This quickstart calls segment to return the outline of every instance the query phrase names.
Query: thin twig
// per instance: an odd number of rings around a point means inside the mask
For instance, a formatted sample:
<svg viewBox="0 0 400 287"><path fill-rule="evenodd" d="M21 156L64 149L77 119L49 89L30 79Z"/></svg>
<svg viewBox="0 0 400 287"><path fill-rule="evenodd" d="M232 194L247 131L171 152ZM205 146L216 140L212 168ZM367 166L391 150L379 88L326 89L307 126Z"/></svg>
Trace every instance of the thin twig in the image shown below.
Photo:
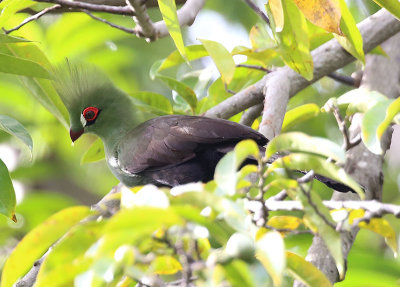
<svg viewBox="0 0 400 287"><path fill-rule="evenodd" d="M356 80L351 77L339 74L340 73L332 72L327 76L341 83L354 87L356 86Z"/></svg>
<svg viewBox="0 0 400 287"><path fill-rule="evenodd" d="M244 0L248 6L254 10L268 25L270 25L270 21L266 14L262 11L260 9L255 3L250 0Z"/></svg>
<svg viewBox="0 0 400 287"><path fill-rule="evenodd" d="M349 131L346 125L346 124L345 120L341 116L339 108L334 104L330 102L329 107L329 108L333 113L338 124L339 129L341 132L343 136L344 140L343 147L345 151L347 151L359 144L361 141L361 137L360 135L356 136L353 140L350 140Z"/></svg>
<svg viewBox="0 0 400 287"><path fill-rule="evenodd" d="M81 11L85 13L93 19L99 21L108 25L114 28L121 30L130 34L135 34L135 30L133 29L127 28L110 22L102 18L98 17L94 15L90 12L87 10L82 9Z"/></svg>
<svg viewBox="0 0 400 287"><path fill-rule="evenodd" d="M254 69L262 71L268 73L272 72L271 71L270 69L262 67L262 66L253 65L245 64L240 64L236 65L236 67L245 68Z"/></svg>
<svg viewBox="0 0 400 287"><path fill-rule="evenodd" d="M32 21L34 21L38 19L44 15L50 12L58 9L61 8L61 5L57 4L56 5L46 8L35 14L27 18L23 21L17 26L9 30L7 30L4 28L2 28L5 33L8 34L19 29L23 26Z"/></svg>
<svg viewBox="0 0 400 287"><path fill-rule="evenodd" d="M127 15L134 16L136 11L132 10L129 6L120 6L100 5L94 4L77 1L61 0L34 0L37 2L59 4L64 7L68 7L88 10L94 12L103 12L122 15Z"/></svg>
<svg viewBox="0 0 400 287"><path fill-rule="evenodd" d="M183 277L182 282L180 286L184 286L186 287L190 286L192 275L191 263L191 259L189 255L185 252L184 248L184 244L182 240L180 240L176 242L175 246L176 250L181 262L182 262L182 273Z"/></svg>
<svg viewBox="0 0 400 287"><path fill-rule="evenodd" d="M332 222L323 214L321 212L313 201L311 197L311 195L310 191L305 190L301 183L309 182L313 180L314 176L314 171L312 170L305 175L297 180L300 184L298 185L301 191L306 197L309 205L313 208L315 212L325 223L326 224L335 230L337 226Z"/></svg>

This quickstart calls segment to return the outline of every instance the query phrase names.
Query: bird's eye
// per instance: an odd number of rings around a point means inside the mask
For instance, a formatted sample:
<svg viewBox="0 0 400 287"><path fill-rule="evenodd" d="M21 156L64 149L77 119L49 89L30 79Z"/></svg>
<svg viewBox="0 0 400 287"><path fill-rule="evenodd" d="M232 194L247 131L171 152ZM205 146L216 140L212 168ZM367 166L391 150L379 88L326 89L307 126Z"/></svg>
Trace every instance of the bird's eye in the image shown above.
<svg viewBox="0 0 400 287"><path fill-rule="evenodd" d="M88 107L84 109L82 113L83 116L87 122L93 122L97 117L99 113L99 109L95 107Z"/></svg>

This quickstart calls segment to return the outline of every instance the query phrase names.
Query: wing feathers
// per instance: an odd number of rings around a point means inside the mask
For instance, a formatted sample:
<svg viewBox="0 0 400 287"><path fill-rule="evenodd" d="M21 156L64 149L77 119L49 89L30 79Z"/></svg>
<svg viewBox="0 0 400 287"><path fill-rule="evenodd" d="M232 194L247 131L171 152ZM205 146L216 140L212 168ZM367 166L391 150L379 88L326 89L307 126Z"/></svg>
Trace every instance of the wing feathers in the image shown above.
<svg viewBox="0 0 400 287"><path fill-rule="evenodd" d="M218 119L213 119L204 117L184 116L169 116L159 117L146 122L136 128L123 139L119 147L119 161L122 168L133 173L138 173L147 170L159 170L164 168L178 165L196 157L196 155L208 149L218 151L222 150L227 151L231 150L238 141L245 139L254 139L260 146L264 146L268 141L264 136L248 127L229 121Z"/></svg>

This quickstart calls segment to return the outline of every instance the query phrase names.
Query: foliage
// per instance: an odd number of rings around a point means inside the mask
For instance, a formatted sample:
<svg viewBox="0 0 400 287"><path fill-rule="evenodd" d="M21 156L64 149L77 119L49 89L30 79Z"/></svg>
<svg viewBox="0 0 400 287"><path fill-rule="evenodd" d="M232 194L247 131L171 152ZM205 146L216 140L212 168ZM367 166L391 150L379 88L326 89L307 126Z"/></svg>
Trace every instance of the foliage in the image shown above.
<svg viewBox="0 0 400 287"><path fill-rule="evenodd" d="M321 235L336 263L340 276L344 276L345 266L339 232L349 231L354 223L363 230L348 260L349 270L345 280L337 286L356 286L354 282L371 282L380 276L379 286L393 286L399 277L399 262L382 255L384 247L376 243L383 239L396 256L398 251L396 234L400 225L389 217L373 219L369 222L356 222L366 216L363 210L330 210L322 203L329 193L328 189L317 182L303 182L293 170L312 171L346 184L363 197L363 189L339 166L345 162L345 153L338 140L340 134L329 112L338 108L345 116L346 125L355 113L363 113L362 141L373 153L382 154L381 139L388 126L399 121L400 103L374 91L355 89L350 91L326 78L290 99L283 125L283 134L273 139L262 156L253 141L242 141L218 163L214 180L206 184L191 184L170 189L149 186L118 189L118 193L110 193L91 210L76 203L92 203L118 183L105 168L103 146L100 140L89 136L81 140L72 149L65 129L68 125L68 115L53 86L49 74L52 65L68 57L95 63L106 71L121 88L130 94L134 103L148 118L174 113L199 115L230 97L229 91L239 92L264 77L265 69L287 65L309 80L313 79L313 63L310 51L333 37L350 53L360 61L365 61L361 36L353 18L363 18L362 9L349 9L344 0L324 1L270 0L265 9L271 22L271 29L256 20L255 15L241 20L244 26L248 25L250 47L239 45L228 51L227 43L204 39L185 47L174 1L160 1L160 18L164 19L173 41L164 38L150 45L78 13L54 17L48 22L33 22L17 31L16 37L0 33L0 96L0 119L1 139L21 151L22 155L17 169L8 169L0 159L0 213L6 216L0 219L0 244L9 249L16 246L4 264L0 287L13 286L51 246L40 268L35 286L133 286L137 283L152 285L160 278L166 282L195 281L200 287L227 284L234 286L289 286L297 279L310 286L331 286L326 277L304 258L313 233ZM0 4L0 26L16 26L26 15L16 11L41 5L33 1L4 0ZM292 200L300 202L304 211L265 211L263 203L284 189ZM390 176L399 176L389 169L385 195L394 203L399 202L398 188ZM16 197L11 179L22 181L30 191L20 202ZM375 1L398 17L400 9L397 1ZM230 19L230 10L210 2L207 6ZM248 156L258 160L260 166L241 166ZM265 165L268 159L277 153L284 155L270 166ZM241 68L235 64L237 56L247 57ZM54 183L65 195L51 194ZM352 64L341 71L347 74L358 67ZM258 177L256 184L249 179L249 174ZM218 74L212 74L209 67L215 65ZM208 55L213 63L202 62ZM257 127L261 119L256 119L252 127ZM102 15L111 21L117 17ZM124 25L129 19L117 19ZM231 119L239 122L241 114ZM5 217L18 221L17 226ZM29 148L19 148L22 142Z"/></svg>

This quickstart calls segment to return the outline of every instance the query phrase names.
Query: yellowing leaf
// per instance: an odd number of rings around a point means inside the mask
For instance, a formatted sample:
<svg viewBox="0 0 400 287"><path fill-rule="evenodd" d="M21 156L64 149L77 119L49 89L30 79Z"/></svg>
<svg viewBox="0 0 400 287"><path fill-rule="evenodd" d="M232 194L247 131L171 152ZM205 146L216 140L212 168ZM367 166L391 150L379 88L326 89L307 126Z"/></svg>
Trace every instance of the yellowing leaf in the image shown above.
<svg viewBox="0 0 400 287"><path fill-rule="evenodd" d="M268 221L268 223L266 224L279 229L289 229L293 230L299 227L299 226L302 222L302 219L292 216L273 216Z"/></svg>
<svg viewBox="0 0 400 287"><path fill-rule="evenodd" d="M174 274L183 269L180 263L175 258L171 256L166 255L164 256L160 256L155 259L152 263L151 265L153 269L155 274L165 275Z"/></svg>
<svg viewBox="0 0 400 287"><path fill-rule="evenodd" d="M306 79L310 81L313 77L313 61L310 52L310 48L309 37L306 19L292 0L282 0L281 2L283 10L285 24L281 30L277 29L275 21L271 21L271 27L278 45L281 56L286 65L287 65ZM273 18L271 3L267 3L265 7L270 18Z"/></svg>
<svg viewBox="0 0 400 287"><path fill-rule="evenodd" d="M391 248L397 258L398 251L397 253L398 247L396 237L396 233L393 228L388 221L382 218L372 218L369 223L363 221L357 225L361 228L370 230L384 237L387 245ZM355 219L364 217L365 211L363 210L353 210L349 216L349 221L351 225Z"/></svg>
<svg viewBox="0 0 400 287"><path fill-rule="evenodd" d="M341 15L339 1L337 0L293 0L298 7L309 21L318 26L329 32L335 33L341 35L340 24Z"/></svg>
<svg viewBox="0 0 400 287"><path fill-rule="evenodd" d="M274 22L275 24L275 31L277 32L281 32L283 28L284 24L284 14L281 0L270 0L268 3L272 13Z"/></svg>

